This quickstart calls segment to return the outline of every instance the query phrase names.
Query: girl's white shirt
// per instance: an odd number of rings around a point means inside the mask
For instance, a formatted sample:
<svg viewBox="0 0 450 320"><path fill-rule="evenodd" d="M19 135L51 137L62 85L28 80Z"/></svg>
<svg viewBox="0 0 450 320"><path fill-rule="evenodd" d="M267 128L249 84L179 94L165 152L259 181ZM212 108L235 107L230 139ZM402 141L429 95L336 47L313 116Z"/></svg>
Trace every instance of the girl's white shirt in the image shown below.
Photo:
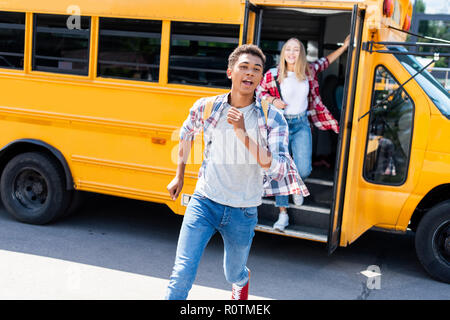
<svg viewBox="0 0 450 320"><path fill-rule="evenodd" d="M283 100L287 105L284 111L284 115L297 115L306 111L308 106L308 102L309 84L308 80L299 81L295 75L295 72L288 71L287 76L280 85L281 93Z"/></svg>

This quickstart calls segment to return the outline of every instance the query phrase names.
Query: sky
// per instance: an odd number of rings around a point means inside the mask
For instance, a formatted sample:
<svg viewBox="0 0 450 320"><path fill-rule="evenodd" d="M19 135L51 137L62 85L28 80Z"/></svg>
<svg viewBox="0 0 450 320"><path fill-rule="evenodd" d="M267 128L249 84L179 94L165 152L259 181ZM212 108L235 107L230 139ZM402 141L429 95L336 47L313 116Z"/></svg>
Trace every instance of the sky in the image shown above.
<svg viewBox="0 0 450 320"><path fill-rule="evenodd" d="M424 0L426 6L426 10L425 13L436 14L450 14L450 0Z"/></svg>

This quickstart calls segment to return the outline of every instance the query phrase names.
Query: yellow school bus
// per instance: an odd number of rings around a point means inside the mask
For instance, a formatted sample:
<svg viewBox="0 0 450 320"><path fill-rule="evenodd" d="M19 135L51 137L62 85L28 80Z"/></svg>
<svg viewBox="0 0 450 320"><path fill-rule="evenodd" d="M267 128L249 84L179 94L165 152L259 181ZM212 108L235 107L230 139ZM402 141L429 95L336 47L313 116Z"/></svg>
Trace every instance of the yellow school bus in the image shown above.
<svg viewBox="0 0 450 320"><path fill-rule="evenodd" d="M417 254L425 269L435 278L450 283L450 101L448 92L419 64L408 50L405 31L409 30L412 12L411 0L288 1L284 0L167 0L163 1L107 0L50 1L6 0L0 2L0 191L4 207L19 221L36 224L48 223L64 215L80 190L167 204L176 214L182 214L194 190L201 161L202 136L197 137L186 174L183 194L173 202L165 188L176 173L177 131L197 98L228 92L230 85L225 73L229 53L239 44L254 43L260 46L267 56L266 69L276 65L283 42L294 36L304 43L311 61L326 55L339 47L349 33L352 40L346 53L321 74L320 84L323 101L340 122L340 135L314 130L314 157L330 156L329 166L315 166L306 183L311 193L302 206L290 205L290 226L282 233L271 228L278 215L272 198L264 198L259 210L258 231L328 243L329 252L352 243L366 231L373 228L399 232L415 231Z"/></svg>

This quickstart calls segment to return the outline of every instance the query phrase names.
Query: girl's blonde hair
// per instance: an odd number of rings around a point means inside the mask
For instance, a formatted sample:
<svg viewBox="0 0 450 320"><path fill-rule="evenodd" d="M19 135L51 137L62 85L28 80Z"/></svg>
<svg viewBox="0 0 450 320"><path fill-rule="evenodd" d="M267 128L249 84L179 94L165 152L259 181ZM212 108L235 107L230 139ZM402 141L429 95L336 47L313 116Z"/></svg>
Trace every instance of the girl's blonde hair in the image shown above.
<svg viewBox="0 0 450 320"><path fill-rule="evenodd" d="M291 38L286 41L282 48L280 55L279 71L278 78L279 83L282 83L283 79L287 77L287 63L285 57L285 53L287 45L289 41L296 41L300 48L300 52L299 56L296 61L294 69L295 74L298 80L301 81L306 80L306 72L308 65L306 58L306 52L304 46L301 41L296 38Z"/></svg>

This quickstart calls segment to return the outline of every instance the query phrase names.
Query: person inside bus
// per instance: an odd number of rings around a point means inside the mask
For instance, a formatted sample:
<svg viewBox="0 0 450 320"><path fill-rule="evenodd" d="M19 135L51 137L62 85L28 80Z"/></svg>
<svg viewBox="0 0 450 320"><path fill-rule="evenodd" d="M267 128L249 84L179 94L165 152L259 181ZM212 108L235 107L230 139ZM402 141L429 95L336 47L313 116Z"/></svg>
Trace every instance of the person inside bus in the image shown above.
<svg viewBox="0 0 450 320"><path fill-rule="evenodd" d="M305 180L310 174L312 170L312 139L310 123L314 124L319 130L332 130L339 134L339 126L337 121L323 103L319 93L318 73L323 71L341 55L348 48L350 37L347 36L342 47L312 63L307 63L305 47L297 38L292 38L285 42L280 53L280 62L278 66L267 71L257 89L258 98L267 100L282 111L289 127L289 149L302 179ZM289 196L275 196L276 206L280 208L279 217L272 228L282 231L288 226L289 222L287 211L289 204ZM295 194L293 198L295 205L303 205L303 195Z"/></svg>
<svg viewBox="0 0 450 320"><path fill-rule="evenodd" d="M195 102L180 130L179 156L176 176L167 187L170 196L174 201L182 191L186 163L194 135L203 130L205 141L204 157L195 190L186 209L179 236L175 261L166 294L166 299L185 300L194 281L201 256L208 242L215 232L219 231L224 242L224 272L227 281L232 284L232 299L247 300L250 272L246 265L257 221L257 208L262 202L262 195L269 195L301 193L306 197L309 193L298 173L288 151L288 126L281 112L274 106L267 104L263 107L260 100L255 99L255 90L263 76L265 57L261 50L255 45L243 45L233 50L228 59L227 77L231 80L231 92L214 97L202 98Z"/></svg>

